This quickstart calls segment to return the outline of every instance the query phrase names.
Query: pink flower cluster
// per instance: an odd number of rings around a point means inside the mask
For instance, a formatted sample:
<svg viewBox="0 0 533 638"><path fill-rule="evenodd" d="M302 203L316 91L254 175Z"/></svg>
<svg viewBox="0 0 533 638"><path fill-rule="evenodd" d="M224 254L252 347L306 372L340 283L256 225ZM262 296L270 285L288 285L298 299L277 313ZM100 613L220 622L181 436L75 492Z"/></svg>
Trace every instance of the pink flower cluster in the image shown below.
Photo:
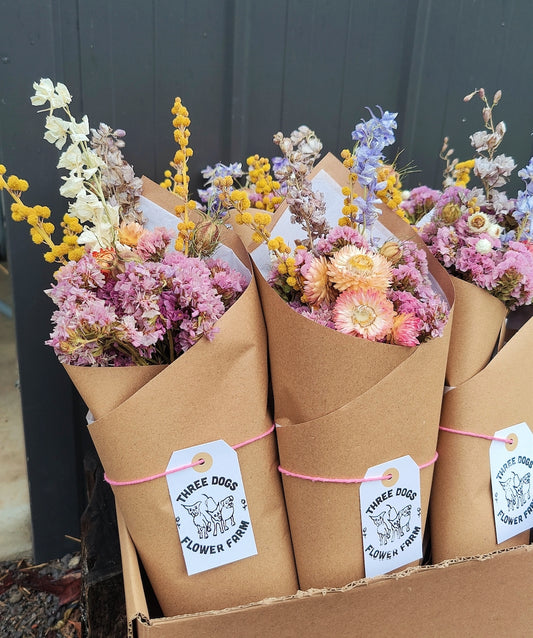
<svg viewBox="0 0 533 638"><path fill-rule="evenodd" d="M270 275L270 283L296 312L324 326L369 340L404 346L414 346L441 335L446 324L449 311L447 301L433 289L430 279L426 253L413 242L388 241L376 248L354 228L344 226L335 228L326 236L318 240L313 251L299 246L292 256L280 256Z"/></svg>
<svg viewBox="0 0 533 638"><path fill-rule="evenodd" d="M69 262L56 273L57 282L47 293L58 307L52 317L54 328L50 339L45 343L52 346L61 362L74 365L117 366L169 363L192 346L203 336L210 340L217 331L215 323L236 300L246 287L246 279L220 260L204 260L168 250L171 234L163 228L152 231L145 231L136 248L122 255L107 255L104 267L100 254L87 252L78 262Z"/></svg>
<svg viewBox="0 0 533 638"><path fill-rule="evenodd" d="M523 241L515 241L508 235L496 216L480 209L474 196L474 192L462 187L448 187L436 202L430 221L421 228L420 235L433 254L451 274L476 285L490 292L513 310L522 305L530 304L533 299L533 246L527 238Z"/></svg>
<svg viewBox="0 0 533 638"><path fill-rule="evenodd" d="M405 212L410 223L415 224L431 210L440 196L441 192L422 185L411 190L408 198L401 202L400 206Z"/></svg>

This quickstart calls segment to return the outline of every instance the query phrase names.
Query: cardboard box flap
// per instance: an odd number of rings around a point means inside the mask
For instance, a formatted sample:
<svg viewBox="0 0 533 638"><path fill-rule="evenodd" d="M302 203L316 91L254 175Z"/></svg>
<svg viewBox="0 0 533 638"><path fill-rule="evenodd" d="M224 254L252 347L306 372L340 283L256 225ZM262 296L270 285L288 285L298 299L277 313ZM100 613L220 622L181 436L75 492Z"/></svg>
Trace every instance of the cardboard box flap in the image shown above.
<svg viewBox="0 0 533 638"><path fill-rule="evenodd" d="M460 635L483 638L489 635L528 636L533 622L533 607L530 603L530 593L533 586L533 546L528 546L444 562L438 565L410 568L398 573L358 581L339 588L301 591L291 596L267 599L229 609L162 618L147 615L146 598L136 561L135 550L124 527L123 519L119 518L122 555L126 558L124 569L127 611L130 630L139 638L178 638L192 636L196 638L261 638L273 634L281 638L292 638L296 635L308 638L323 638L327 636L351 638L355 635L409 637L414 635L452 637Z"/></svg>

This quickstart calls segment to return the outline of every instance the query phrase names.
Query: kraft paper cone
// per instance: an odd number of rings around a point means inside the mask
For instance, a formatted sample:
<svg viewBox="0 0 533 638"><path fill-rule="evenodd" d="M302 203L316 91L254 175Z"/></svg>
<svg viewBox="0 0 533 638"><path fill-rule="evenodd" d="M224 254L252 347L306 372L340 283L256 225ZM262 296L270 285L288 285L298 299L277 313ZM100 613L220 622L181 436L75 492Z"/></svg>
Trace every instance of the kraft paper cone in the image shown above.
<svg viewBox="0 0 533 638"><path fill-rule="evenodd" d="M497 545L492 500L489 455L491 441L478 438L441 431L438 444L439 457L436 466L430 505L430 523L433 562L492 551L529 542L528 531ZM531 428L533 420L533 319L530 319L483 370L461 385L447 392L444 396L441 421L443 427L493 436L495 431L526 421Z"/></svg>
<svg viewBox="0 0 533 638"><path fill-rule="evenodd" d="M112 367L103 369L99 367L89 367L65 365L64 367L72 381L84 399L95 420L105 415L117 407L168 366L162 365L139 366L125 367Z"/></svg>
<svg viewBox="0 0 533 638"><path fill-rule="evenodd" d="M266 331L254 276L240 298L217 322L218 332L211 342L203 338L170 365L116 369L65 366L87 404L98 418L88 428L108 477L116 481L124 481L151 476L164 471L174 451L220 439L233 446L268 431L273 424L268 405L269 388ZM241 448L237 452L257 548L257 555L192 576L187 575L174 515L165 477L137 485L113 487L116 500L164 614L168 616L229 607L273 596L294 594L298 588L290 537L279 474L275 433ZM236 234L227 232L223 240L250 269L249 258Z"/></svg>
<svg viewBox="0 0 533 638"><path fill-rule="evenodd" d="M369 467L408 454L420 465L432 460L435 453L450 330L449 323L444 336L414 348L372 342L340 333L317 324L294 312L256 271L268 334L271 374L281 467L300 474L333 478L362 478ZM342 586L365 575L358 485L318 483L283 475L283 483L299 580L301 589ZM416 241L427 253L431 272L452 307L454 296L449 276L430 254L409 226L388 209L384 208L380 221L385 227L386 235ZM322 170L339 185L347 184L347 171L333 156L329 155L315 167L315 175ZM421 500L423 524L427 510L433 471L433 466L421 470ZM272 233L284 235L277 228Z"/></svg>
<svg viewBox="0 0 533 638"><path fill-rule="evenodd" d="M455 293L455 304L446 375L447 384L452 387L459 386L484 368L489 361L501 335L505 330L505 319L507 315L507 308L501 301L488 292L471 283L462 280L456 277L452 277Z"/></svg>

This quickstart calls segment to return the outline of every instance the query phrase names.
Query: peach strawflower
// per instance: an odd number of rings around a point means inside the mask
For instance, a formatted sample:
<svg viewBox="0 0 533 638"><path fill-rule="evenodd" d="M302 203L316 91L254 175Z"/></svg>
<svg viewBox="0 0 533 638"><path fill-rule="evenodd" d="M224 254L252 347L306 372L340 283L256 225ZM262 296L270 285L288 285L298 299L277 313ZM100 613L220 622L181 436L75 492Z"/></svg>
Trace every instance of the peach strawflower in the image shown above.
<svg viewBox="0 0 533 638"><path fill-rule="evenodd" d="M391 332L395 312L392 302L388 300L382 291L374 289L355 289L343 292L337 299L333 312L333 318L336 330L343 333L362 337L372 341L382 340Z"/></svg>
<svg viewBox="0 0 533 638"><path fill-rule="evenodd" d="M385 291L391 284L391 266L387 259L381 255L349 244L336 252L328 267L328 275L335 288L340 291L355 289L375 289Z"/></svg>
<svg viewBox="0 0 533 638"><path fill-rule="evenodd" d="M397 345L410 346L416 346L420 343L418 339L421 329L421 319L410 313L399 313L394 316L392 330L390 338L390 342Z"/></svg>
<svg viewBox="0 0 533 638"><path fill-rule="evenodd" d="M118 230L118 238L121 244L131 247L137 246L139 240L142 235L145 231L142 225L136 222L130 222L128 223L122 222Z"/></svg>
<svg viewBox="0 0 533 638"><path fill-rule="evenodd" d="M329 282L328 275L328 260L323 256L313 259L305 275L304 288L305 297L310 306L318 306L324 302L329 304L333 301L336 295Z"/></svg>

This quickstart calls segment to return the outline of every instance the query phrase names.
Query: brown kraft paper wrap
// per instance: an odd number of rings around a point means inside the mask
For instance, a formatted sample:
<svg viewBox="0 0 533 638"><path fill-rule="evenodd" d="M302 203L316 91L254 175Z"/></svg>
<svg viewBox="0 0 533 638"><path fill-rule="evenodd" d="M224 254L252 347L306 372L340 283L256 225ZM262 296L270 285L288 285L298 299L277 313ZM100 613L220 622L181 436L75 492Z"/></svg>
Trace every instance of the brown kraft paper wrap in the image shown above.
<svg viewBox="0 0 533 638"><path fill-rule="evenodd" d="M408 454L420 465L430 461L435 455L450 328L448 323L444 336L417 347L411 348L373 342L340 333L317 324L294 312L266 282L260 274L256 272L269 338L269 353L281 467L294 473L331 478L362 478L369 467ZM358 485L323 483L284 476L283 483L299 580L301 589L342 586L365 575ZM379 221L399 239L413 239L421 248L426 248L409 226L385 207ZM449 275L428 252L429 268L452 307L454 295ZM322 169L340 185L347 183L347 170L329 154L315 169L315 174ZM421 470L422 529L425 523L433 471L432 466Z"/></svg>
<svg viewBox="0 0 533 638"><path fill-rule="evenodd" d="M446 381L448 385L454 387L460 385L485 367L491 357L500 337L504 335L505 329L505 319L507 315L507 308L501 301L486 291L473 284L460 279L456 277L452 277L455 294L454 314L450 340L450 344L446 374Z"/></svg>
<svg viewBox="0 0 533 638"><path fill-rule="evenodd" d="M116 481L124 481L151 476L164 471L174 451L220 439L233 446L268 431L273 422L268 407L268 373L266 332L254 276L240 298L217 322L219 331L211 342L203 338L170 365L120 368L65 367L96 420L88 428L108 477ZM136 485L113 487L116 500L164 614L168 616L229 607L272 596L295 594L298 587L281 483L278 472L275 433L237 450L258 555L190 576L187 574L166 480L162 478ZM249 258L237 235L227 232L223 240L250 269ZM162 204L175 202L173 196L160 189L150 197Z"/></svg>
<svg viewBox="0 0 533 638"><path fill-rule="evenodd" d="M436 467L430 509L432 556L433 562L492 551L529 542L529 530L497 545L492 499L489 454L491 440L440 431L438 446L439 457ZM531 318L500 351L482 371L461 385L447 392L443 401L441 427L492 436L497 431L524 421L533 428L533 320Z"/></svg>

